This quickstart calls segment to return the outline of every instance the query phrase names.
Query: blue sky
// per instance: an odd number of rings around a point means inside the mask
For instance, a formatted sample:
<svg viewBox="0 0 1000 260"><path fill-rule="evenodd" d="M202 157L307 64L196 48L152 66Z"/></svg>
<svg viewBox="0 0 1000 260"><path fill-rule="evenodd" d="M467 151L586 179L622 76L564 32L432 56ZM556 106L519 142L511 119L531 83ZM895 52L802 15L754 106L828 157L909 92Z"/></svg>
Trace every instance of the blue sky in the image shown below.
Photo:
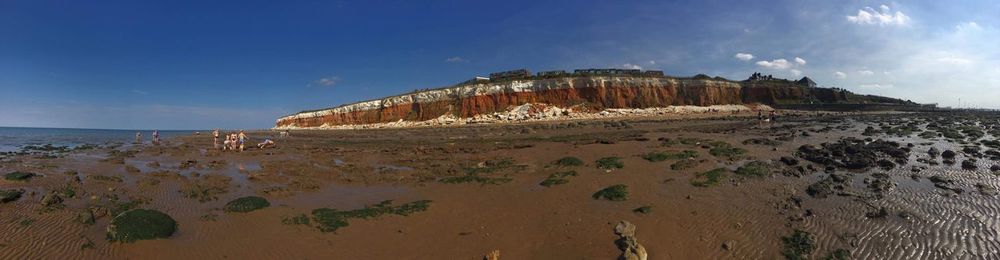
<svg viewBox="0 0 1000 260"><path fill-rule="evenodd" d="M222 128L268 128L277 117L295 112L391 95L416 89L445 86L494 71L528 67L531 71L599 67L658 69L672 75L707 74L742 80L755 71L791 78L810 76L822 85L949 106L1000 107L1000 5L1000 1L778 1L763 3L740 1L508 1L492 3L472 1L0 1L0 126L191 129Z"/></svg>

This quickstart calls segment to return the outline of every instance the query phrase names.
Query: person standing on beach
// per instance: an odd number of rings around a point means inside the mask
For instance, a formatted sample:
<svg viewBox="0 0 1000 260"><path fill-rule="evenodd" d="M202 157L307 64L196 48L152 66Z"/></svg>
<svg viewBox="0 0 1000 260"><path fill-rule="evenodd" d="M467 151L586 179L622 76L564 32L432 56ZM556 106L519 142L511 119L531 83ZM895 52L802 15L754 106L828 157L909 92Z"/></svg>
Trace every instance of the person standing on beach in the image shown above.
<svg viewBox="0 0 1000 260"><path fill-rule="evenodd" d="M137 132L135 138L135 144L141 144L142 142L141 132Z"/></svg>
<svg viewBox="0 0 1000 260"><path fill-rule="evenodd" d="M213 132L213 148L218 148L219 144L219 139L220 133L218 129L214 129Z"/></svg>
<svg viewBox="0 0 1000 260"><path fill-rule="evenodd" d="M152 134L152 140L153 144L159 144L160 141L159 136L158 130L154 130Z"/></svg>
<svg viewBox="0 0 1000 260"><path fill-rule="evenodd" d="M239 149L241 152L244 151L245 147L245 142L247 138L247 136L244 132L243 130L240 130L238 137L238 143Z"/></svg>

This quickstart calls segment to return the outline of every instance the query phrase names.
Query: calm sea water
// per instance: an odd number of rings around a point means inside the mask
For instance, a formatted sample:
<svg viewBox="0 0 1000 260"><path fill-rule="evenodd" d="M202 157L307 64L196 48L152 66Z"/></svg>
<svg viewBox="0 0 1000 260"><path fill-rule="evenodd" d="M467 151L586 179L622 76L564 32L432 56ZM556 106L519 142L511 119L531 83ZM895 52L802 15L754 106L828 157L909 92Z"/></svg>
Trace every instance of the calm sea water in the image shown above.
<svg viewBox="0 0 1000 260"><path fill-rule="evenodd" d="M21 147L28 145L40 145L51 144L55 146L68 146L73 147L86 144L102 145L112 143L122 143L129 144L135 141L135 132L142 132L143 142L150 142L152 137L152 130L123 130L89 129L42 128L0 127L0 152L18 151ZM199 131L204 134L211 131L199 130L178 130L164 131L159 131L161 139L165 139L176 136L193 134L194 132Z"/></svg>

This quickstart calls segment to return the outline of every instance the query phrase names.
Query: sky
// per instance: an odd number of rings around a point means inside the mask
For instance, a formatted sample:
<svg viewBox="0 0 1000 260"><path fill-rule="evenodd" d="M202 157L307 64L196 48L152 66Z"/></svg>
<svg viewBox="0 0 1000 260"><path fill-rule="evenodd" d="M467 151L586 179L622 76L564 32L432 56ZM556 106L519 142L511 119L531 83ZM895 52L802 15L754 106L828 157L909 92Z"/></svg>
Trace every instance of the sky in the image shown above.
<svg viewBox="0 0 1000 260"><path fill-rule="evenodd" d="M825 1L795 0L754 3L739 1L416 1L92 1L0 0L0 126L136 129L256 129L272 127L276 118L303 110L323 108L426 88L447 86L492 72L523 68L533 71L586 68L634 68L663 70L667 75L690 76L700 73L740 80L755 72L796 79L807 75L822 86L844 88L858 93L883 95L943 106L1000 108L1000 1Z"/></svg>

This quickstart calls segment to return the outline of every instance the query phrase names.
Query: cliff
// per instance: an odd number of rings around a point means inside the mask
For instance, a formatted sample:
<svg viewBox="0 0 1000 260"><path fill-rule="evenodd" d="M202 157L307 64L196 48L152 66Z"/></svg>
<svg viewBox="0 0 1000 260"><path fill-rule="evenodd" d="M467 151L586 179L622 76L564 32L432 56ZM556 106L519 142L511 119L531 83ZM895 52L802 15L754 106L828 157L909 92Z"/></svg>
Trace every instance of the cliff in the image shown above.
<svg viewBox="0 0 1000 260"><path fill-rule="evenodd" d="M424 121L445 117L468 118L505 111L524 104L544 104L551 107L574 108L574 112L596 112L607 109L668 107L673 106L703 106L745 104L795 104L819 102L824 103L841 103L849 100L849 92L837 89L806 87L791 81L777 80L736 82L718 78L697 77L693 78L641 77L578 76L543 79L529 79L494 82L468 83L452 87L429 90L339 106L333 108L303 112L279 118L276 123L276 128L290 128L373 124L406 121Z"/></svg>

